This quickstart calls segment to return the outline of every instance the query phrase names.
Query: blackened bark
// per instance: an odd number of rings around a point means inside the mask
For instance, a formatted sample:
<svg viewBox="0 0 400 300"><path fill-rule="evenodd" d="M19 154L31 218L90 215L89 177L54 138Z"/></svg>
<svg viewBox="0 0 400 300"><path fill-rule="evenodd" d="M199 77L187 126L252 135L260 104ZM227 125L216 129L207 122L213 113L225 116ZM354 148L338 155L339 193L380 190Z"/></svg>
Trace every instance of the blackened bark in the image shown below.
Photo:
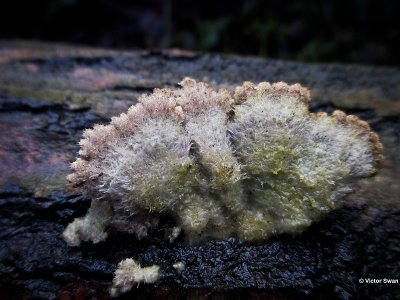
<svg viewBox="0 0 400 300"><path fill-rule="evenodd" d="M120 52L36 43L0 42L0 297L7 299L17 298L108 298L108 291L117 262L130 256L144 265L160 264L162 272L161 280L153 285L142 285L122 297L170 299L191 297L254 298L274 297L279 299L296 298L372 298L393 299L400 296L398 284L361 284L358 279L373 278L400 279L400 186L399 181L400 167L398 151L400 147L400 73L399 69L333 65L317 65L244 57L201 54L180 51L160 52ZM87 243L78 248L70 248L59 236L68 223L86 212L90 202L66 186L65 175L78 150L78 143L82 130L96 123L107 123L110 117L123 111L136 102L137 96L156 87L175 86L185 75L220 86L233 86L245 80L299 82L312 89L312 110L330 112L338 108L357 115L370 122L372 128L380 134L385 147L386 162L378 175L360 183L360 190L349 197L345 208L335 211L300 235L282 235L258 244L244 244L231 239L227 241L212 241L196 246L186 245L181 238L171 245L164 237L165 231L173 225L170 220L162 220L161 229L140 242L133 236L110 230L107 241L94 245ZM179 274L172 266L175 262L185 262L186 269Z"/></svg>

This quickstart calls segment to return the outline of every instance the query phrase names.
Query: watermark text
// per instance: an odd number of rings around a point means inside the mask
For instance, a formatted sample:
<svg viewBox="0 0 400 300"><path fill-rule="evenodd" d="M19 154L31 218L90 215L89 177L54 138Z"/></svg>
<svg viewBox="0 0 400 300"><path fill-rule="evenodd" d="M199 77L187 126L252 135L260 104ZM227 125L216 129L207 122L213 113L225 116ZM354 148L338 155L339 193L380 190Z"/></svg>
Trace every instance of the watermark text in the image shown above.
<svg viewBox="0 0 400 300"><path fill-rule="evenodd" d="M399 283L399 279L391 278L360 278L359 281L359 283L364 284L397 284Z"/></svg>

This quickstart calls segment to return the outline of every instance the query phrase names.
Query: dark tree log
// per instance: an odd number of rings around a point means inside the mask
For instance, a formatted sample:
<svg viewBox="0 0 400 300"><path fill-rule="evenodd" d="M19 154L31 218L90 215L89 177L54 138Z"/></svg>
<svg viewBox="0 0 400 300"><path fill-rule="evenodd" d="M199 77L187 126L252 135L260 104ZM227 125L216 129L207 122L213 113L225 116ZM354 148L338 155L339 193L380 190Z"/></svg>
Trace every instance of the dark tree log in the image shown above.
<svg viewBox="0 0 400 300"><path fill-rule="evenodd" d="M259 299L271 296L280 299L295 298L370 298L393 299L400 296L400 284L360 284L359 278L400 279L400 109L400 70L392 68L309 64L233 56L224 56L177 51L159 52L121 52L47 44L4 41L0 46L0 298L60 298L65 299L106 298L118 260L131 257L143 265L160 264L162 271L161 280L153 285L142 285L122 297L170 299L191 297L250 298ZM60 236L67 223L86 212L90 201L67 187L65 179L69 164L75 157L82 130L96 123L107 123L110 117L123 111L136 102L137 96L154 88L176 85L185 75L220 86L233 86L245 80L298 82L312 89L313 111L323 110L330 112L338 108L357 115L368 121L384 142L386 160L379 174L360 183L360 190L348 197L346 207L332 213L297 236L281 235L260 244L246 244L235 241L211 241L199 246L187 246L181 239L171 244L163 238L164 230L159 230L146 240L138 241L132 236L111 230L107 241L94 245L86 243L79 248L68 247ZM172 268L172 264L180 261L186 263L186 269L180 274ZM164 220L164 229L171 225L170 220Z"/></svg>

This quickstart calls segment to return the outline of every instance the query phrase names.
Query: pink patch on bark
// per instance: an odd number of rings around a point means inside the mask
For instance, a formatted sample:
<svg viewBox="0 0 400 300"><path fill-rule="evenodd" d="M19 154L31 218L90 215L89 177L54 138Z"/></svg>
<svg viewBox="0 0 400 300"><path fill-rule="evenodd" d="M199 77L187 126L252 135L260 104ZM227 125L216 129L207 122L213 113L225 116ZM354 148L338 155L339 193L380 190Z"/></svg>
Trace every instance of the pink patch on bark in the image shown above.
<svg viewBox="0 0 400 300"><path fill-rule="evenodd" d="M30 121L24 120L17 123L4 121L0 120L0 150L0 184L3 184L12 179L19 179L23 180L28 178L33 175L38 175L43 178L45 178L54 173L54 170L67 169L69 164L69 158L67 153L60 152L52 149L50 140L45 139L41 140L37 138L29 127L31 127Z"/></svg>

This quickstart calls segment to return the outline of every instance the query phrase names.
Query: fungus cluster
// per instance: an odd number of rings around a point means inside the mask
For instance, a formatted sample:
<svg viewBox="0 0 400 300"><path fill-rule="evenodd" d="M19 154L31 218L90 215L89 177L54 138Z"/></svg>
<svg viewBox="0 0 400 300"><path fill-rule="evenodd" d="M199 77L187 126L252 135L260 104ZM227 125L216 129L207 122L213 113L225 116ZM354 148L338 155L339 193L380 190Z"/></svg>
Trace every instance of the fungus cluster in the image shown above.
<svg viewBox="0 0 400 300"><path fill-rule="evenodd" d="M330 211L341 206L347 194L352 191L358 179L375 174L377 165L382 159L382 146L376 133L372 132L368 124L354 116L336 110L332 115L309 112L308 105L310 98L309 91L298 84L291 85L281 82L272 84L264 82L257 85L247 82L233 91L212 88L207 85L186 77L177 89L155 89L153 93L141 96L138 103L106 125L96 125L84 132L78 159L72 165L73 173L67 178L93 201L86 217L74 220L63 233L64 238L71 246L77 246L82 241L98 242L107 238L106 229L109 225L133 233L140 239L157 225L157 216L164 215L172 216L189 241L196 242L208 237L222 239L233 236L246 241L265 240L273 234L299 232Z"/></svg>

